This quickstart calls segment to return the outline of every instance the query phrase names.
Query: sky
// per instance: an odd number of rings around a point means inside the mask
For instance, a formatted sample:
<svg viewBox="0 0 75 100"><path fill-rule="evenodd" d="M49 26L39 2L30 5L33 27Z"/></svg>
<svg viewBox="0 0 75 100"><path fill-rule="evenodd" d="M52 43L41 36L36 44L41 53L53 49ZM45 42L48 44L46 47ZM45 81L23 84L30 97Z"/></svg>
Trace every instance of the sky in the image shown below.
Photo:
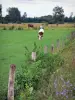
<svg viewBox="0 0 75 100"><path fill-rule="evenodd" d="M69 17L71 13L72 12L73 12L73 16L75 16L75 0L0 0L0 4L2 4L2 14L4 17L7 13L8 15L7 10L9 7L17 7L20 11L22 16L24 13L25 12L27 12L27 16L30 17L38 17L46 15L52 15L53 13L53 9L55 6L59 6L63 8L64 10L64 14Z"/></svg>

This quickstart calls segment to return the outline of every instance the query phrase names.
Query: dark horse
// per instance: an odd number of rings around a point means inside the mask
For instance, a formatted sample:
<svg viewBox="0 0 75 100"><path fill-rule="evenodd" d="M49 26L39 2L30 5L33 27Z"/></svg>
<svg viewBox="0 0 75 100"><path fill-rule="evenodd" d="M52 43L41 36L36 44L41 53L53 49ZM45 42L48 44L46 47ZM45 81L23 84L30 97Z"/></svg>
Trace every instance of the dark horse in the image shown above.
<svg viewBox="0 0 75 100"><path fill-rule="evenodd" d="M28 29L29 27L34 28L34 25L32 24L28 24Z"/></svg>

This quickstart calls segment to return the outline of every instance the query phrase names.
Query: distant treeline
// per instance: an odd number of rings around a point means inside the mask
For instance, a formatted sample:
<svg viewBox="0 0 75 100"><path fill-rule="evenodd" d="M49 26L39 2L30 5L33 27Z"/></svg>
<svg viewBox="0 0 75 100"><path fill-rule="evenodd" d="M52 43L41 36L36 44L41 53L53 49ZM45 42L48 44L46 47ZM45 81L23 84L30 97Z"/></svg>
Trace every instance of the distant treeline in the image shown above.
<svg viewBox="0 0 75 100"><path fill-rule="evenodd" d="M45 16L30 18L32 17L27 17L27 13L25 11L22 17L21 14L21 13L18 8L12 7L10 9L10 6L7 10L8 14L4 17L2 15L2 4L0 4L0 23L43 23L44 22L50 24L56 24L71 23L75 23L75 15L74 17L72 12L71 15L68 17L64 15L64 9L61 7L57 6L53 8L53 15L45 15Z"/></svg>
<svg viewBox="0 0 75 100"><path fill-rule="evenodd" d="M0 19L0 23L41 23L45 22L49 24L56 24L58 22L55 22L54 18L50 15L47 16L37 17L32 18L30 17L23 19L21 16L21 19L16 21L13 20L12 22L8 16L3 17ZM75 17L69 18L71 17L65 17L63 22L60 22L60 24L67 23L75 23Z"/></svg>

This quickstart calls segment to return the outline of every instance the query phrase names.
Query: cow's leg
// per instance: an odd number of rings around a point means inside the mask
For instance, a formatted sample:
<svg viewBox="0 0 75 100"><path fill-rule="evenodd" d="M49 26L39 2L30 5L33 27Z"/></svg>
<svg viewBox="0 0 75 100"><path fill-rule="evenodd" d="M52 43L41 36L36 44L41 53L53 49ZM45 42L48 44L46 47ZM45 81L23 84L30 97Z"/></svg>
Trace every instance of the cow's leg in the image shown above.
<svg viewBox="0 0 75 100"><path fill-rule="evenodd" d="M40 39L40 34L39 36L39 41Z"/></svg>
<svg viewBox="0 0 75 100"><path fill-rule="evenodd" d="M40 34L39 36L39 41L40 39Z"/></svg>
<svg viewBox="0 0 75 100"><path fill-rule="evenodd" d="M42 38L40 34L39 36L39 40L43 39Z"/></svg>

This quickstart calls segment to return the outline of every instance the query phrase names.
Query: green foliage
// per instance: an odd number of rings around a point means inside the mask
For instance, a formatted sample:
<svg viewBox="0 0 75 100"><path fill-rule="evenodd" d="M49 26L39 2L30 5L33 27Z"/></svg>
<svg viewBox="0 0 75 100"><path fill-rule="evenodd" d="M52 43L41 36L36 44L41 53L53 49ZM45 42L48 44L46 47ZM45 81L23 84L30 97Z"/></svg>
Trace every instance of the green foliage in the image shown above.
<svg viewBox="0 0 75 100"><path fill-rule="evenodd" d="M46 22L45 25L48 26L48 22Z"/></svg>
<svg viewBox="0 0 75 100"><path fill-rule="evenodd" d="M7 30L6 27L3 27L3 30Z"/></svg>
<svg viewBox="0 0 75 100"><path fill-rule="evenodd" d="M34 30L37 30L38 28L39 27L34 27Z"/></svg>
<svg viewBox="0 0 75 100"><path fill-rule="evenodd" d="M30 93L29 95L29 90L32 86L33 90L31 93L32 93L35 91L37 91L39 88L40 81L41 83L43 80L48 81L49 77L51 76L54 71L56 71L56 69L62 66L64 62L60 57L59 55L55 55L45 54L45 55L39 51L38 52L38 48L35 42L34 45L33 51L36 51L39 56L37 58L36 62L32 61L30 58L30 52L26 46L25 49L25 55L27 59L25 61L25 65L22 66L22 71L18 72L16 76L16 79L17 85L21 91L26 91L25 94L28 99L29 96L31 97L30 98L32 97L31 96L33 96L33 94L32 95L30 96ZM42 87L42 83L40 86ZM31 100L31 99L29 99L26 100ZM35 98L35 95L34 96Z"/></svg>
<svg viewBox="0 0 75 100"><path fill-rule="evenodd" d="M16 28L19 30L23 30L24 29L20 27Z"/></svg>
<svg viewBox="0 0 75 100"><path fill-rule="evenodd" d="M53 100L53 97L51 96L49 96L48 100Z"/></svg>
<svg viewBox="0 0 75 100"><path fill-rule="evenodd" d="M25 89L20 91L19 96L17 96L18 100L31 100L32 97L31 96L33 89L32 87L27 84L26 83L26 88Z"/></svg>
<svg viewBox="0 0 75 100"><path fill-rule="evenodd" d="M2 16L2 4L0 4L0 19Z"/></svg>
<svg viewBox="0 0 75 100"><path fill-rule="evenodd" d="M13 26L12 25L9 29L10 30L12 30L16 27Z"/></svg>
<svg viewBox="0 0 75 100"><path fill-rule="evenodd" d="M21 19L21 15L19 10L17 10L19 9L14 7L10 8L10 6L7 10L8 14L10 18L11 23L12 22L16 22L15 23L20 21Z"/></svg>
<svg viewBox="0 0 75 100"><path fill-rule="evenodd" d="M64 21L64 11L62 7L57 6L53 8L53 14L54 20L57 24L58 26L59 23L63 23Z"/></svg>

